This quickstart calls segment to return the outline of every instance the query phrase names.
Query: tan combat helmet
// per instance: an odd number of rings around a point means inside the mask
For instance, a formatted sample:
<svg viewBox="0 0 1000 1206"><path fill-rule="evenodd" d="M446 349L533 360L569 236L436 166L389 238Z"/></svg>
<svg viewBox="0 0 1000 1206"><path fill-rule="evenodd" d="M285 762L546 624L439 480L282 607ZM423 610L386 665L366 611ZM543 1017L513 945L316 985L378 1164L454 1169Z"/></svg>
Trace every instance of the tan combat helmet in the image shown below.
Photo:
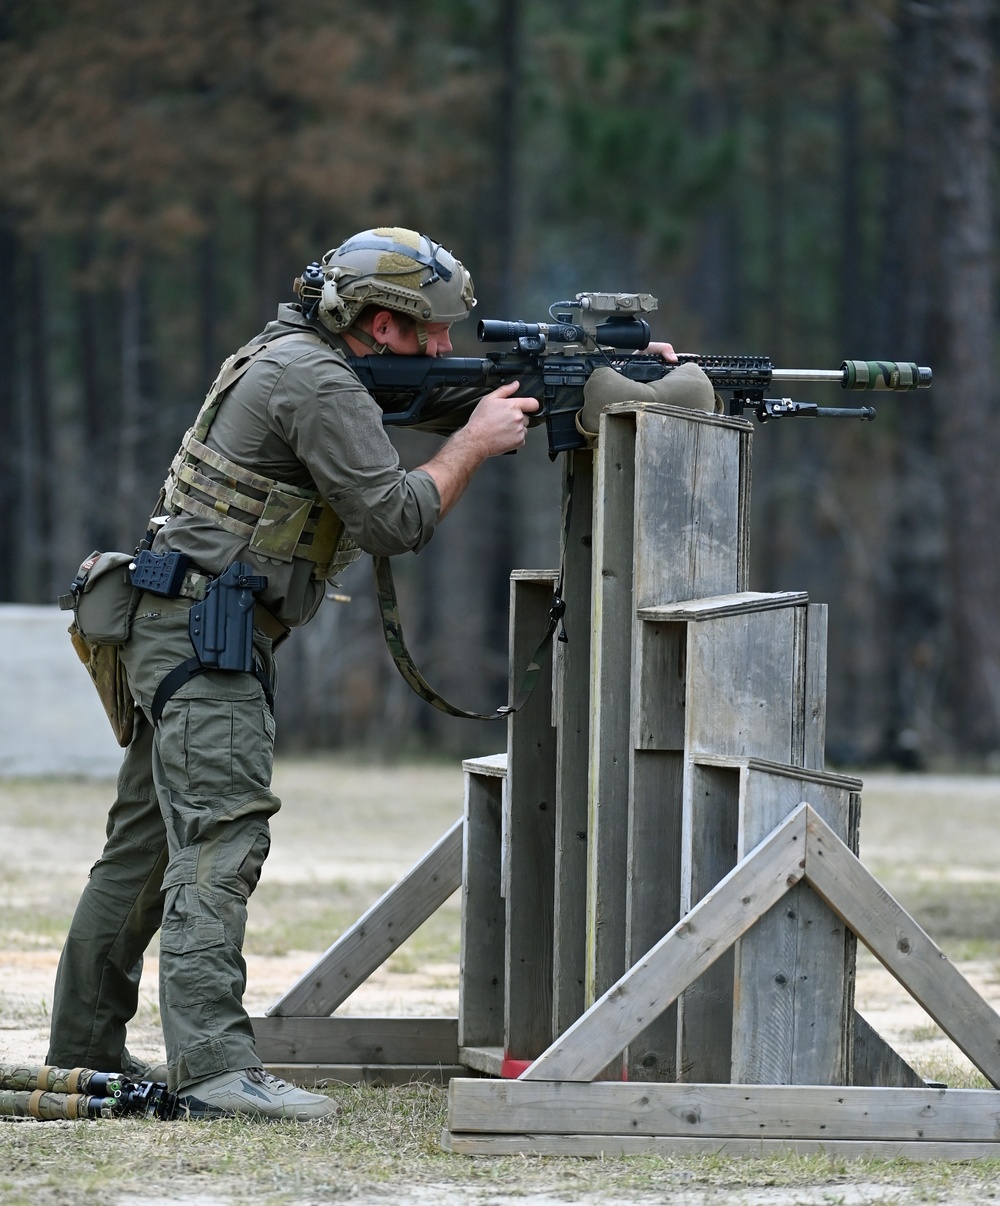
<svg viewBox="0 0 1000 1206"><path fill-rule="evenodd" d="M348 329L367 306L376 306L407 315L415 321L421 348L426 347L426 323L451 323L466 318L476 303L471 276L458 259L427 236L405 228L387 227L363 231L324 255L319 265L311 265L295 285L306 312L337 333Z"/></svg>

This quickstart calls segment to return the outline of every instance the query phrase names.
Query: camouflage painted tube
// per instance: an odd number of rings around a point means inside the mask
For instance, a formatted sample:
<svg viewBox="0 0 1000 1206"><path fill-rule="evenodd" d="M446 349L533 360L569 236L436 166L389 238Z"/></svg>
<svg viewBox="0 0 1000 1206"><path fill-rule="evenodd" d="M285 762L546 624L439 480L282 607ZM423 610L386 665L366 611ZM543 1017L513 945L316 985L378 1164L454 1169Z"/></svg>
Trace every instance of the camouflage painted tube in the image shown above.
<svg viewBox="0 0 1000 1206"><path fill-rule="evenodd" d="M932 379L931 370L909 362L847 360L842 366L844 388L855 390L906 391L930 386Z"/></svg>
<svg viewBox="0 0 1000 1206"><path fill-rule="evenodd" d="M12 1091L0 1092L0 1117L16 1117L46 1120L84 1119L114 1116L113 1099L82 1094L53 1093L36 1090L32 1091Z"/></svg>
<svg viewBox="0 0 1000 1206"><path fill-rule="evenodd" d="M0 1064L0 1090L37 1090L60 1094L89 1094L102 1097L118 1097L132 1084L119 1073L104 1073L82 1068L64 1069L53 1066L8 1065Z"/></svg>

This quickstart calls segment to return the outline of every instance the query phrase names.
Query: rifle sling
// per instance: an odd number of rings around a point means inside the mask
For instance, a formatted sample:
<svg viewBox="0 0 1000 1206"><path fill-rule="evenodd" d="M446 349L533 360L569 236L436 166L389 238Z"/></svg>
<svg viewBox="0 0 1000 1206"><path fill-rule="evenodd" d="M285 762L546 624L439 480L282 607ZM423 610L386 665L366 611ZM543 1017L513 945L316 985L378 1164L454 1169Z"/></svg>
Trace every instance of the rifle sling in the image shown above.
<svg viewBox="0 0 1000 1206"><path fill-rule="evenodd" d="M527 702L550 656L552 639L565 609L565 604L557 591L554 595L547 630L532 655L512 702L489 714L468 711L457 707L445 700L429 685L415 665L407 649L403 634L389 557L373 556L373 567L384 636L388 650L399 673L415 693L438 710L452 716L469 719L492 720L502 719L519 710Z"/></svg>

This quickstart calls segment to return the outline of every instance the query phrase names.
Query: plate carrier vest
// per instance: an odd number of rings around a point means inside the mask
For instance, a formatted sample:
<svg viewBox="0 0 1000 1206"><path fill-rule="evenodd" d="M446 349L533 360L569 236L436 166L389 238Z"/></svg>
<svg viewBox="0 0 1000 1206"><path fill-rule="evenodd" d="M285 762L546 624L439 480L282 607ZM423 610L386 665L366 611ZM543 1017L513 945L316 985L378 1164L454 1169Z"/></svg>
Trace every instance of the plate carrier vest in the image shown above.
<svg viewBox="0 0 1000 1206"><path fill-rule="evenodd" d="M361 549L345 535L342 521L319 493L258 474L212 450L204 442L227 390L279 340L294 335L329 348L323 340L309 332L297 330L279 334L266 341L244 346L226 360L170 466L164 486L163 507L168 514L187 513L200 516L244 540L251 552L262 559L285 563L301 557L313 563L313 578L326 582L360 557ZM206 474L206 468L225 475L223 482ZM254 518L248 520L232 515L233 510Z"/></svg>

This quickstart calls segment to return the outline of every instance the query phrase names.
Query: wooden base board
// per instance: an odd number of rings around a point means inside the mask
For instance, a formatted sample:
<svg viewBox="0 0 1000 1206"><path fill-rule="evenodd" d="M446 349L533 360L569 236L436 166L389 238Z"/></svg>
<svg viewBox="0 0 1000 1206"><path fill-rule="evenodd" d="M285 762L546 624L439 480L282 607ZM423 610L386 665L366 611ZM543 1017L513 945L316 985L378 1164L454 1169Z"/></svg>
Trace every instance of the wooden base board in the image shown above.
<svg viewBox="0 0 1000 1206"><path fill-rule="evenodd" d="M603 1082L490 1081L454 1078L450 1083L446 1150L471 1154L499 1154L510 1152L586 1155L649 1152L726 1152L730 1154L837 1151L844 1155L958 1160L1000 1155L1000 1094L996 1090Z"/></svg>
<svg viewBox="0 0 1000 1206"><path fill-rule="evenodd" d="M826 1155L842 1159L866 1159L926 1161L962 1161L1000 1158L1000 1142L922 1142L783 1139L763 1140L712 1137L552 1134L486 1134L458 1133L444 1130L441 1141L443 1151L462 1155L548 1155L582 1157L608 1157L638 1155L682 1156L715 1155L738 1157L782 1155Z"/></svg>
<svg viewBox="0 0 1000 1206"><path fill-rule="evenodd" d="M336 1015L331 1017L251 1017L258 1056L264 1064L297 1065L459 1065L457 1017L388 1017Z"/></svg>
<svg viewBox="0 0 1000 1206"><path fill-rule="evenodd" d="M264 1066L268 1072L303 1088L310 1088L335 1084L362 1084L379 1087L421 1083L445 1085L454 1077L469 1077L469 1070L461 1064L370 1064L298 1063L284 1064L267 1062Z"/></svg>

